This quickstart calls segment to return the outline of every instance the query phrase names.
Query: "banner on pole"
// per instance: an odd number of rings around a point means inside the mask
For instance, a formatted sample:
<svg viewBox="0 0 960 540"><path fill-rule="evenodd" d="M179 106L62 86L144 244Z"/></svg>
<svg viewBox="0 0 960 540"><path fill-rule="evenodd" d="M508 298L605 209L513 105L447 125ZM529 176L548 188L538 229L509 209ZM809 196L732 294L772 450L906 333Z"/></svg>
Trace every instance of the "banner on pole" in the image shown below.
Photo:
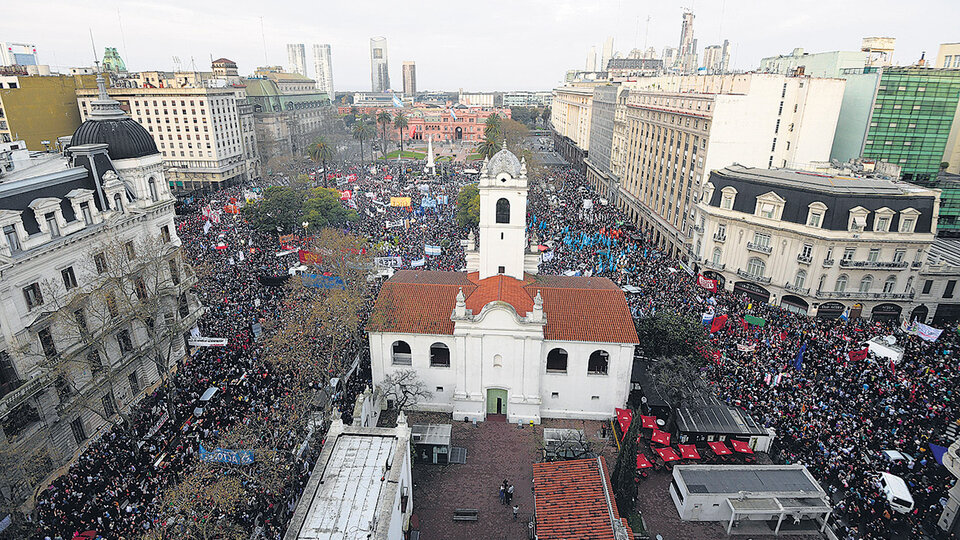
<svg viewBox="0 0 960 540"><path fill-rule="evenodd" d="M395 207L411 207L411 197L390 197L390 206Z"/></svg>
<svg viewBox="0 0 960 540"><path fill-rule="evenodd" d="M712 292L716 292L717 288L717 280L710 279L705 277L701 274L698 274L698 285L702 288L706 289Z"/></svg>
<svg viewBox="0 0 960 540"><path fill-rule="evenodd" d="M305 250L300 249L302 250L298 250L298 258L301 264L321 264L323 259L322 255Z"/></svg>
<svg viewBox="0 0 960 540"><path fill-rule="evenodd" d="M417 267L421 267L425 265L425 258L420 258L422 259L415 260L411 262L411 267L415 268Z"/></svg>
<svg viewBox="0 0 960 540"><path fill-rule="evenodd" d="M424 247L424 251L426 255L437 256L441 255L442 251L441 246L437 246L426 244Z"/></svg>

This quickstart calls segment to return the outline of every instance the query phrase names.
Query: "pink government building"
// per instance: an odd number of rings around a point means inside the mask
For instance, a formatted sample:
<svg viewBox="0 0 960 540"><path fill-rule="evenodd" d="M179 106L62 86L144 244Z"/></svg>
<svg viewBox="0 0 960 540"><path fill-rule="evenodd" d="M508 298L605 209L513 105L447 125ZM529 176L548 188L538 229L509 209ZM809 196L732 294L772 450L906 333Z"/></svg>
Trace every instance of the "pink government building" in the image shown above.
<svg viewBox="0 0 960 540"><path fill-rule="evenodd" d="M442 108L435 105L419 104L402 109L408 120L408 126L404 135L406 140L427 140L431 135L434 141L451 141L455 140L476 141L482 140L484 135L484 123L490 115L497 114L504 118L511 118L511 110L507 108L482 108L457 105ZM400 109L389 107L358 107L356 112L373 116L382 111L388 111L393 117ZM337 109L340 114L350 114L351 106L342 106ZM397 131L387 129L388 138L396 138Z"/></svg>

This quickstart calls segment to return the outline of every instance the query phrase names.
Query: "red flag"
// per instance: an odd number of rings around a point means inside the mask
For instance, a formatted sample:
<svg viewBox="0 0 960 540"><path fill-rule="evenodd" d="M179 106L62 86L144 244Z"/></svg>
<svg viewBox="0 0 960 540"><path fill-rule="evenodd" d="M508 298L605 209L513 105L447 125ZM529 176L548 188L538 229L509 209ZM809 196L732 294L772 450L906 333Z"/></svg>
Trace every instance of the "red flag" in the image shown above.
<svg viewBox="0 0 960 540"><path fill-rule="evenodd" d="M745 319L741 318L741 323L744 331L747 331L749 328L749 326Z"/></svg>
<svg viewBox="0 0 960 540"><path fill-rule="evenodd" d="M728 319L728 315L722 315L714 318L711 325L710 332L713 333L718 331L725 326Z"/></svg>
<svg viewBox="0 0 960 540"><path fill-rule="evenodd" d="M850 360L855 362L859 361L863 361L867 356L869 348L864 348L860 350L856 350L848 352L848 356Z"/></svg>
<svg viewBox="0 0 960 540"><path fill-rule="evenodd" d="M717 280L708 279L701 274L698 274L698 285L702 288L709 290L716 293L717 287Z"/></svg>

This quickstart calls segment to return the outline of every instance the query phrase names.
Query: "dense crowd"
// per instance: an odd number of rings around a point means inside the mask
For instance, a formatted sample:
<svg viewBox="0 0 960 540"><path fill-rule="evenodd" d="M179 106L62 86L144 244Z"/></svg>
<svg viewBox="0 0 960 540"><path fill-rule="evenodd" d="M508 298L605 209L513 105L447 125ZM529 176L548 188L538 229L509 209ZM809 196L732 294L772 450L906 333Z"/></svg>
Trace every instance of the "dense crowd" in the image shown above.
<svg viewBox="0 0 960 540"><path fill-rule="evenodd" d="M705 310L729 317L730 323L708 337L715 354L706 357L704 375L720 398L749 411L762 425L776 429L775 461L806 464L829 492L834 504L838 531L848 538L919 537L921 530L933 531L945 493L954 481L931 455L928 442L936 442L958 413L952 391L960 382L955 363L956 332L946 330L935 343L901 333L893 323L813 319L721 290L708 292L678 262L663 255L612 206L594 193L582 174L568 167L548 168L531 185L528 201L527 229L543 249L540 272L607 276L621 285L635 287L626 299L637 319L668 309L699 319ZM220 430L251 418L274 418L287 382L262 361L261 342L254 337L253 324L276 320L282 315L284 288L263 284L261 276L283 276L297 263L295 255L279 256L276 234L251 230L240 217L227 216L207 229L202 207L223 205L230 197L242 198L244 186L197 197L179 207L178 231L186 258L202 268L194 294L207 311L198 324L202 335L228 338L227 348L198 348L178 366L172 386L162 385L134 410L129 430L115 428L90 446L71 468L38 496L37 519L43 534L66 538L90 529L108 538L133 538L157 525L158 495L198 466L199 445ZM379 267L461 270L465 265L462 243L471 231L456 224L454 203L461 187L472 180L461 165L450 165L451 177L439 182L411 182L403 164L382 162L376 165L342 165L318 180L352 193L343 203L357 210L361 219L346 226L378 248ZM254 490L236 520L268 538L279 538L308 475L319 444L307 454L282 491ZM349 419L356 395L371 381L364 336L359 331L343 350L345 363L359 354L361 365L332 398ZM893 512L871 476L877 470L888 470L905 478L917 503L908 515ZM872 355L854 360L847 353L871 337L893 334L905 349L904 358L895 366ZM199 396L211 385L223 390L215 407L198 419L190 414ZM913 463L878 462L880 449L897 449L917 457ZM150 439L143 437L163 416L172 398L181 422L165 422ZM285 451L301 444L301 434L292 434L283 441ZM764 327L739 323L746 314L765 319ZM440 255L427 255L427 246L439 246ZM801 348L805 349L799 370L794 363ZM287 181L276 176L265 184Z"/></svg>

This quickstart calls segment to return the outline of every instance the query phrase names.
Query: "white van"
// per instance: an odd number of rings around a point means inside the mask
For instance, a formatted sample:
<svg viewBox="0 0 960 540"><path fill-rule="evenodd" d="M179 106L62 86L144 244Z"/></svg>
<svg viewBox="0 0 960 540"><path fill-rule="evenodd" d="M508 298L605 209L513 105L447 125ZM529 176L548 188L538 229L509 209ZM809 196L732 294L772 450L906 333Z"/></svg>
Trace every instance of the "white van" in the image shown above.
<svg viewBox="0 0 960 540"><path fill-rule="evenodd" d="M900 513L907 513L913 510L914 506L914 500L904 480L898 476L884 472L880 472L877 480L889 503L894 510Z"/></svg>

